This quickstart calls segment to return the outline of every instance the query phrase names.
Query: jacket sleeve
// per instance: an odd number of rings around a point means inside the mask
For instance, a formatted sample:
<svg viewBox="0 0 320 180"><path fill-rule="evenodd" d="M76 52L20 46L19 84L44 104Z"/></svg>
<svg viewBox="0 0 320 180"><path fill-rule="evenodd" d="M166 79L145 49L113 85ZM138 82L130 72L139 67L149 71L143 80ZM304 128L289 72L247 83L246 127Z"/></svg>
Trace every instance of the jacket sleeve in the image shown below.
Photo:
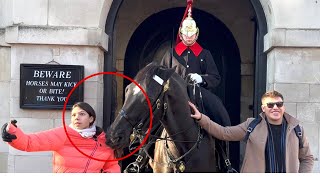
<svg viewBox="0 0 320 180"><path fill-rule="evenodd" d="M236 126L228 126L224 127L214 122L207 116L203 114L202 113L202 118L198 122L202 128L203 128L211 135L221 140L230 141L239 141L243 140L246 134L247 129L248 125L252 120L248 120Z"/></svg>
<svg viewBox="0 0 320 180"><path fill-rule="evenodd" d="M105 162L104 166L103 167L103 173L120 173L121 171L118 161L108 161L110 162ZM110 148L108 148L107 153L111 154L110 155L109 158L109 160L113 160L116 159L114 155L114 151Z"/></svg>
<svg viewBox="0 0 320 180"><path fill-rule="evenodd" d="M211 90L218 86L221 80L221 78L218 70L214 60L210 51L206 50L205 56L205 60L207 65L206 66L206 73L201 75L205 81L205 82L203 85L204 88Z"/></svg>
<svg viewBox="0 0 320 180"><path fill-rule="evenodd" d="M314 159L310 149L309 143L306 136L305 135L303 128L301 127L302 128L303 136L303 148L299 149L299 158L300 164L299 169L299 173L311 173L313 169L314 161Z"/></svg>
<svg viewBox="0 0 320 180"><path fill-rule="evenodd" d="M22 151L32 152L41 151L51 151L59 149L64 143L66 139L64 132L61 128L57 128L49 130L36 133L28 134L23 133L21 129L16 127L11 124L8 132L17 136L17 138L8 144L15 148Z"/></svg>

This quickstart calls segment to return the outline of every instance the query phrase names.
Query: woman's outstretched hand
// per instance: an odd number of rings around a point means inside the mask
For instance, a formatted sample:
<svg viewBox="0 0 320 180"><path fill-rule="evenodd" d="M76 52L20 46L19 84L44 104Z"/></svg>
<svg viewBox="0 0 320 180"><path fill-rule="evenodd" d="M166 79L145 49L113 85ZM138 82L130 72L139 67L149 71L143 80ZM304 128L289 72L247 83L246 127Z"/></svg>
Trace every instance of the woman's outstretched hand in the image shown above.
<svg viewBox="0 0 320 180"><path fill-rule="evenodd" d="M190 102L188 102L191 108L191 113L192 111L191 117L197 120L198 121L201 119L202 115L199 111L194 104L189 101Z"/></svg>
<svg viewBox="0 0 320 180"><path fill-rule="evenodd" d="M15 139L17 139L16 135L8 133L7 130L8 132L7 128L8 129L7 127L9 127L8 123L6 123L2 126L1 131L2 140L6 142L11 142ZM16 127L18 126L16 125L17 121L15 120L11 120L11 122L10 123L14 125Z"/></svg>

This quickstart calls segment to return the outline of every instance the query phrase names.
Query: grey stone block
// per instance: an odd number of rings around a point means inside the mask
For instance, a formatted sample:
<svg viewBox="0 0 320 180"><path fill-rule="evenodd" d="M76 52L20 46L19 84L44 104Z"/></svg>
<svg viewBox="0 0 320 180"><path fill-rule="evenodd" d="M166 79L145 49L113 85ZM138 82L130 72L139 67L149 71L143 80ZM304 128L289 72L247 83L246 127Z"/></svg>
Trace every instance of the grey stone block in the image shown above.
<svg viewBox="0 0 320 180"><path fill-rule="evenodd" d="M293 84L276 83L274 86L275 90L279 91L284 97L284 101L287 102L309 102L309 85L307 84Z"/></svg>

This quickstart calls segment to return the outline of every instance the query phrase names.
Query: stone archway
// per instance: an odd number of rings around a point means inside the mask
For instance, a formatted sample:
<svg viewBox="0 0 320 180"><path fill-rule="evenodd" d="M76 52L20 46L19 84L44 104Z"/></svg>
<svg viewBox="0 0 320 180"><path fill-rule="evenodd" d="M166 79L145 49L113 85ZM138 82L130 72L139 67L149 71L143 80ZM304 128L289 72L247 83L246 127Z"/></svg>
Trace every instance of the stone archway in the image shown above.
<svg viewBox="0 0 320 180"><path fill-rule="evenodd" d="M135 27L134 33L130 37L130 41L121 42L125 44L128 43L128 47L121 47L121 49L125 48L127 53L123 56L124 62L124 73L129 76L134 77L136 72L154 57L159 58L163 52L159 49L170 47L170 40L167 39L172 39L173 34L176 34L176 28L172 28L173 23L170 30L164 31L165 25L162 26L151 34L147 35L145 29L139 27L152 27L147 22L150 17L145 19L140 25ZM251 5L255 12L255 15L253 19L255 22L255 42L254 59L255 63L254 68L254 98L251 108L255 117L260 111L259 101L262 93L264 93L266 85L266 56L263 52L263 38L267 31L266 18L260 3L256 1L250 1ZM108 15L108 20L105 27L111 31L106 33L110 35L109 40L109 51L105 57L105 64L110 63L114 65L116 60L115 49L120 47L114 44L115 38L113 34L115 30L114 28L118 11L122 4L123 0L114 0L110 11ZM223 98L224 102L233 102L228 100L228 98L239 99L238 95L242 90L238 87L236 93L229 93L230 96L226 96L226 91L221 92L217 91L218 94ZM227 76L229 71L222 71L226 69L220 67L227 65L222 63L221 58L225 58L222 53L219 54L218 59L220 68L223 75ZM239 119L240 105L237 105L236 110L230 110L231 113ZM236 72L240 75L240 66L229 66L231 71L234 67ZM104 123L106 128L111 123L112 119L104 118L106 123ZM106 112L110 114L104 117L111 117L110 112L111 114L110 106L104 108ZM129 57L137 57L135 62L125 60ZM152 21L156 21L157 17L154 17L149 23L160 24ZM210 46L214 48L219 48L212 44L206 45L204 40L204 46ZM207 35L203 34L202 29L200 29L200 38ZM105 89L110 92L110 86L105 84ZM235 157L236 161L233 163L235 164L239 162L239 158ZM174 15L170 18L166 20L170 21L174 19ZM105 94L104 102L111 99L108 99ZM238 121L234 121L233 125L241 122ZM230 103L231 107L238 103ZM175 20L180 22L180 16ZM228 47L230 48L237 49L237 47ZM232 88L228 88L226 89L235 90ZM180 11L185 10L182 7ZM235 44L229 46L236 46L236 42ZM104 69L110 69L110 66ZM240 52L235 53L231 53L234 55ZM225 81L229 82L226 77ZM163 31L167 33L159 33ZM229 85L221 83L225 86ZM178 12L178 13L182 14L184 13ZM236 79L230 79L234 81ZM236 146L240 146L237 143ZM159 15L158 13L153 13Z"/></svg>
<svg viewBox="0 0 320 180"><path fill-rule="evenodd" d="M236 125L240 123L240 93L234 93L241 91L240 84L240 56L238 47L234 39L232 34L224 24L212 15L197 9L193 9L193 18L197 21L197 25L200 29L200 33L198 41L203 47L211 51L222 79L220 84L215 90L215 94L218 95L225 105L232 121L232 125ZM134 77L138 71L151 61L159 61L162 57L165 51L174 43L181 19L175 14L183 14L185 8L171 8L155 14L146 19L136 30L132 36L128 44L125 56L124 74ZM238 160L239 158L239 143L235 142L230 145L232 164L239 164ZM126 81L125 80L123 89L131 82ZM161 26L155 26L155 24L161 24Z"/></svg>

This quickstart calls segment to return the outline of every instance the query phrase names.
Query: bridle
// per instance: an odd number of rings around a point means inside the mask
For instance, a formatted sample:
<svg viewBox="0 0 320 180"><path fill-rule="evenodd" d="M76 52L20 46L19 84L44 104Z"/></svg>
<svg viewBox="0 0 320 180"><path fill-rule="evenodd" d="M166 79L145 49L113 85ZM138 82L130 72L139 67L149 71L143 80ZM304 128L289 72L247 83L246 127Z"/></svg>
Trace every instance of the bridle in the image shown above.
<svg viewBox="0 0 320 180"><path fill-rule="evenodd" d="M124 118L131 126L133 129L133 134L134 136L138 135L137 136L145 134L147 134L147 132L143 133L142 130L145 124L144 122L147 122L147 120L150 117L148 113L141 119L139 123L135 124L131 122L129 117L124 109L121 109L119 112L120 118ZM161 101L163 101L163 107L164 111L162 119L165 116L167 108L167 103L164 102L165 97L166 93L169 88L169 81L168 79L165 85L164 85L162 90L158 96L157 95L156 101L153 102L152 106L152 110L153 114L155 114L161 110Z"/></svg>
<svg viewBox="0 0 320 180"><path fill-rule="evenodd" d="M140 154L145 153L148 158L153 162L159 165L168 167L174 169L174 172L184 172L186 163L189 163L183 161L184 158L192 153L195 148L199 145L203 137L201 130L200 125L197 124L198 128L198 135L196 141L180 141L174 140L171 138L190 129L191 127L177 133L171 135L162 139L159 134L161 129L163 119L166 114L168 106L166 93L169 88L169 81L168 79L163 87L163 89L157 97L155 101L152 106L152 111L154 115L154 118L157 118L158 112L162 112L161 119L152 127L150 135L151 141L150 141L141 147L137 158L135 162L130 163L125 170L126 173L130 169L131 172L139 172L142 167L139 165L143 160L144 157ZM149 153L148 150L151 145L164 139L166 145L166 149L165 149L167 153L170 161L166 163L156 162ZM119 113L121 117L125 119L133 128L133 132L130 137L131 143L132 143L134 139L138 139L141 143L145 137L146 132L141 131L143 126L149 116L148 115L135 125L131 122L126 113L124 109L121 109ZM186 152L180 156L176 158L174 156L170 151L168 147L168 141L177 142L194 143L192 147ZM155 134L151 133L157 130ZM151 140L156 139L153 141ZM160 110L163 109L163 111Z"/></svg>
<svg viewBox="0 0 320 180"><path fill-rule="evenodd" d="M202 135L200 126L198 124L198 131L197 140L195 141L182 141L172 140L172 138L171 137L175 135L170 135L170 137L162 138L160 139L165 140L165 144L167 148L165 149L169 157L169 161L170 162L166 163L169 168L173 168L175 173L182 172L186 171L185 170L185 167L188 162L188 161L186 162L181 159L185 158L188 154L189 156L197 146L198 148L198 146L203 138L203 135ZM194 143L192 147L186 152L180 156L176 158L170 151L168 147L168 141L177 142ZM184 132L191 128L189 128L185 130L175 134L176 135ZM160 164L159 163L155 161L151 158L152 161L158 164ZM163 165L165 163L160 163L161 164ZM175 147L177 150L176 146Z"/></svg>
<svg viewBox="0 0 320 180"><path fill-rule="evenodd" d="M121 109L119 113L121 118L123 118L131 125L133 129L133 133L130 136L130 144L129 146L130 148L137 138L141 144L142 140L143 141L147 133L148 132L143 132L142 128L147 124L143 123L146 122L149 117L149 114L146 114L146 115L140 122L135 125L131 122L124 109ZM152 111L154 115L153 118L155 118L159 111L160 113L161 111L161 107L163 107L163 111L161 119L162 120L165 116L167 108L167 104L164 100L166 95L166 93L169 88L169 80L167 80L165 84L165 85L160 84L162 85L162 90L155 100L152 105ZM151 157L148 153L148 148L152 145L149 141L148 143L144 144L140 149L138 157L137 157L135 162L130 163L126 168L124 172L128 172L129 170L132 172L140 172L141 165L138 165L142 162L143 158L140 154L144 152L148 154L149 157ZM150 136L153 131L157 130L156 135L160 132L157 131L159 130L161 125L161 121L156 121L156 124L153 124L153 126L150 132ZM152 78L155 79L160 85L158 78L160 77L156 76L156 75Z"/></svg>

